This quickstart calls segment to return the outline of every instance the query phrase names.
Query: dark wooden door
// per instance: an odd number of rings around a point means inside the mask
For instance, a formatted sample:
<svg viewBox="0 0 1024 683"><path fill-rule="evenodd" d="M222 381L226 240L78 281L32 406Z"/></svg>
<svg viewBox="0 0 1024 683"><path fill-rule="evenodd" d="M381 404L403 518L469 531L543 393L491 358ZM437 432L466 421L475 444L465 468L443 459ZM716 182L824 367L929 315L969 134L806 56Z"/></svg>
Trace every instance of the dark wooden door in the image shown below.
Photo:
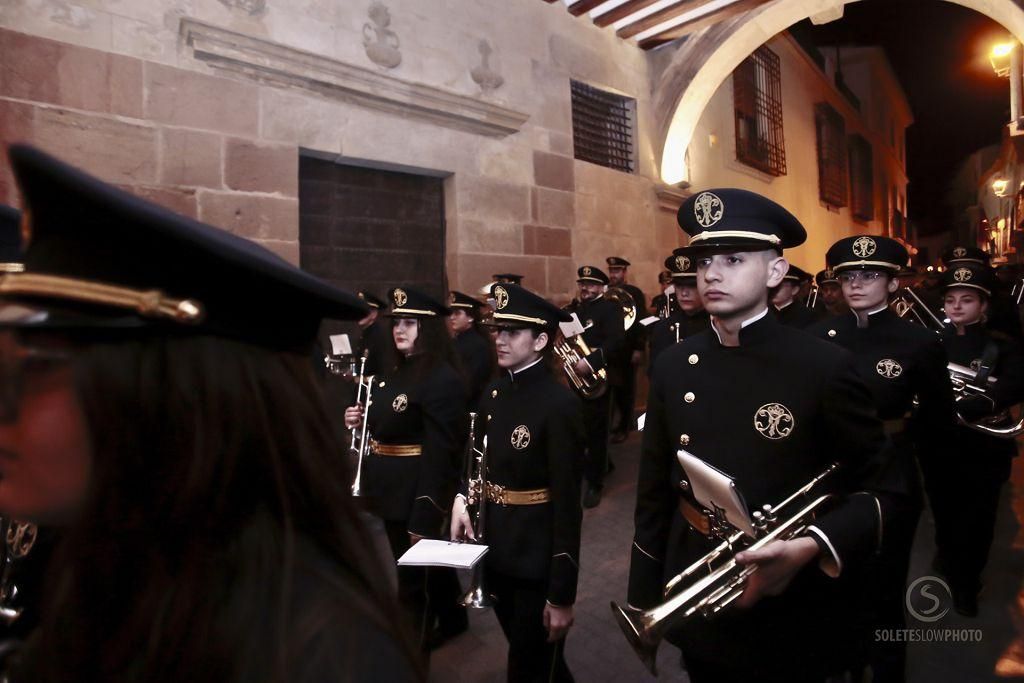
<svg viewBox="0 0 1024 683"><path fill-rule="evenodd" d="M390 287L409 286L423 289L439 297L444 294L445 240L442 178L351 166L309 156L301 156L300 163L299 215L301 268L351 291L366 289L383 298Z"/></svg>

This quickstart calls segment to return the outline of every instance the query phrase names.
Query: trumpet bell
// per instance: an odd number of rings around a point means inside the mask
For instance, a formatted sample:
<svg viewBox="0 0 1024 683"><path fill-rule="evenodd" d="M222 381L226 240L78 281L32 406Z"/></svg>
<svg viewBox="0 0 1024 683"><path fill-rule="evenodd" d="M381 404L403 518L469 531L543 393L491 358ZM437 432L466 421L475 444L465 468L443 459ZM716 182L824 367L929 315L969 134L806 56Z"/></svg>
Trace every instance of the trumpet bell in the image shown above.
<svg viewBox="0 0 1024 683"><path fill-rule="evenodd" d="M628 606L622 607L613 601L610 605L615 619L626 638L645 666L652 675L657 676L657 652L661 637L651 639L652 625L646 613L642 610Z"/></svg>

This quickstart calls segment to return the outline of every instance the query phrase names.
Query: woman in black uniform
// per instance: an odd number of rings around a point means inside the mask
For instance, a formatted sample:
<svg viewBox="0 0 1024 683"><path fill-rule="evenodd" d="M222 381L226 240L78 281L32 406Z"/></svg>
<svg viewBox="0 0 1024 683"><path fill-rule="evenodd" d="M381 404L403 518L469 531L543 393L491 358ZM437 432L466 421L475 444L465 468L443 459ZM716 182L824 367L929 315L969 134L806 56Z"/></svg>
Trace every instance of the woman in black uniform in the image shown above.
<svg viewBox="0 0 1024 683"><path fill-rule="evenodd" d="M457 363L446 326L447 307L425 293L411 288L396 288L389 291L390 309L387 315L392 319L393 357L384 366L390 369L374 379L367 420L371 439L369 453L362 465L361 490L368 509L382 520L396 561L416 540L440 537L456 489L468 424L465 383L455 368ZM422 567L398 567L399 595L424 646L431 631L434 612L428 607L427 582L430 571ZM363 406L352 406L345 411L345 425L350 428L361 425Z"/></svg>
<svg viewBox="0 0 1024 683"><path fill-rule="evenodd" d="M487 450L485 535L489 550L485 557L484 585L495 597L495 611L509 644L507 678L512 682L573 681L563 656L565 637L572 624L578 574L581 520L580 493L584 447L582 406L576 395L557 380L551 368L551 345L558 323L571 317L529 290L510 284L500 284L492 288L496 309L491 324L497 329L496 346L502 376L485 392L480 409L486 430L479 435ZM467 510L466 492L464 488L452 508L451 539L463 540L475 538Z"/></svg>
<svg viewBox="0 0 1024 683"><path fill-rule="evenodd" d="M0 513L62 529L46 575L41 623L8 673L13 681L296 681L312 683L373 678L419 680L415 654L399 628L398 611L348 492L349 480L308 360L322 318L357 319L366 313L358 299L317 280L254 243L172 213L105 184L32 148L12 147L10 157L23 197L31 240L25 255L25 272L0 276Z"/></svg>
<svg viewBox="0 0 1024 683"><path fill-rule="evenodd" d="M871 393L878 416L882 419L890 442L875 465L871 485L881 503L884 522L881 550L872 571L877 588L874 593L875 628L900 629L904 627L904 597L911 548L923 502L915 458L940 442L952 416L952 398L944 351L936 333L899 318L889 307L889 296L900 287L895 275L907 263L908 253L901 243L885 237L863 235L839 239L826 254L827 265L839 279L850 313L814 325L808 330L849 350L856 356L856 368ZM902 681L905 667L905 643L882 640L872 646L871 663L875 681Z"/></svg>
<svg viewBox="0 0 1024 683"><path fill-rule="evenodd" d="M955 426L941 450L921 460L935 519L937 555L935 564L949 579L956 610L964 616L977 616L981 578L992 541L1000 490L1009 477L1012 458L1018 453L1015 439L993 436L961 424ZM941 337L950 361L977 372L980 380L985 375L997 379L984 395L967 393L956 400L955 410L964 420L1004 428L1013 422L1003 411L1024 399L1024 364L1018 344L1009 336L986 328L986 315L994 284L994 273L985 265L966 263L943 272L944 310L951 324Z"/></svg>

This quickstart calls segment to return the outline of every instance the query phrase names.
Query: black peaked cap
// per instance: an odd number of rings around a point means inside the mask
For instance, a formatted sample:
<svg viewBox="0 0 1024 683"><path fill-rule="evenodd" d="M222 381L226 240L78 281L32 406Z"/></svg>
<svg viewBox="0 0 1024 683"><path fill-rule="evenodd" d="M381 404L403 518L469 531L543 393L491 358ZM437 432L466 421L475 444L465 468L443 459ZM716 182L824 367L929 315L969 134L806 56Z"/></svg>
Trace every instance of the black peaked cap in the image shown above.
<svg viewBox="0 0 1024 683"><path fill-rule="evenodd" d="M577 282L592 282L606 285L610 282L608 275L596 266L585 265L578 268L577 273Z"/></svg>
<svg viewBox="0 0 1024 683"><path fill-rule="evenodd" d="M995 273L986 265L970 262L972 263L963 263L952 266L942 273L941 284L944 291L955 287L966 287L979 290L990 296L995 284Z"/></svg>
<svg viewBox="0 0 1024 683"><path fill-rule="evenodd" d="M864 235L854 235L835 242L826 253L826 262L828 267L837 273L847 270L887 270L894 274L906 267L909 257L908 251L900 242L884 236Z"/></svg>
<svg viewBox="0 0 1024 683"><path fill-rule="evenodd" d="M772 200L753 192L735 188L718 188L701 192L688 198L680 207L676 217L679 225L690 237L690 242L684 249L691 254L715 252L775 249L780 251L800 245L806 240L806 231L800 222L786 209Z"/></svg>
<svg viewBox="0 0 1024 683"><path fill-rule="evenodd" d="M430 318L438 316L448 316L452 310L424 291L410 287L400 287L389 290L388 295L390 303L390 308L387 315L393 317L424 318Z"/></svg>
<svg viewBox="0 0 1024 683"><path fill-rule="evenodd" d="M25 273L5 275L0 282L0 297L46 305L46 315L3 321L8 325L74 328L142 328L162 326L234 338L271 348L300 350L314 341L322 318L360 319L369 309L355 295L339 289L303 271L254 242L177 214L112 186L35 148L14 144L8 154L28 212L28 241L25 253ZM54 287L54 277L71 280ZM89 285L108 285L114 289L98 289Z"/></svg>
<svg viewBox="0 0 1024 683"><path fill-rule="evenodd" d="M510 283L501 283L491 286L491 296L495 302L495 311L485 324L489 326L508 328L530 327L547 330L551 330L560 322L568 322L573 319L570 315L545 299L521 286Z"/></svg>

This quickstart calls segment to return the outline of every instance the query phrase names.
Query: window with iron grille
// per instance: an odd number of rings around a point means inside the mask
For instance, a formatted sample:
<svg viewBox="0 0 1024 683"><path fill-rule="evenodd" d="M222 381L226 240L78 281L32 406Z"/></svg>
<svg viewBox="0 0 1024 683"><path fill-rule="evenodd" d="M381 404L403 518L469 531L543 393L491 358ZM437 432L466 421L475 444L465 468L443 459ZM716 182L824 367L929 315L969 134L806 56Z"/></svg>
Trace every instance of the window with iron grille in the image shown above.
<svg viewBox="0 0 1024 683"><path fill-rule="evenodd" d="M819 179L819 196L822 201L833 207L843 207L847 205L847 168L845 154L846 143L845 122L842 116L827 103L817 103L815 107L815 118Z"/></svg>
<svg viewBox="0 0 1024 683"><path fill-rule="evenodd" d="M574 150L574 158L610 168L631 173L635 168L634 140L635 118L635 100L596 88L587 84L573 80L571 86Z"/></svg>
<svg viewBox="0 0 1024 683"><path fill-rule="evenodd" d="M741 63L733 73L736 143L737 160L774 176L787 174L783 131L780 66L779 56L763 45Z"/></svg>
<svg viewBox="0 0 1024 683"><path fill-rule="evenodd" d="M863 137L857 134L849 136L849 164L851 183L851 212L854 217L863 221L871 221L874 217L873 194L873 158L871 144Z"/></svg>

